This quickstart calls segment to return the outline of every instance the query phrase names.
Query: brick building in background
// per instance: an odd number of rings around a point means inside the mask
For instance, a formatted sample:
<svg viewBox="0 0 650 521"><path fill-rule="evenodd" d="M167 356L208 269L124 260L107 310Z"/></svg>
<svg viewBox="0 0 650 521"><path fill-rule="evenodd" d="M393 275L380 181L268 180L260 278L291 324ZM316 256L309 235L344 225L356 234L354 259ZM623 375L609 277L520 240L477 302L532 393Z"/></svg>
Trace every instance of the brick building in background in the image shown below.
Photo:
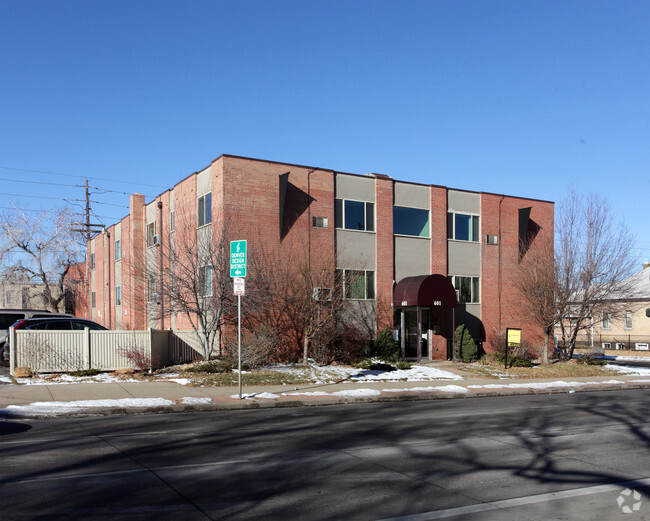
<svg viewBox="0 0 650 521"><path fill-rule="evenodd" d="M543 332L521 313L517 294L509 277L521 258L523 241L553 235L554 205L550 202L399 181L380 174L357 175L313 167L223 155L202 170L192 174L148 203L140 193L130 197L130 214L91 240L87 247L88 301L76 309L78 316L88 317L112 329L188 329L188 320L179 313L159 313L166 300L155 293L156 277L142 278L146 263L161 266L160 276L168 272L166 249L221 234L225 228L232 239L247 239L249 260L271 260L295 267L304 266L328 270L333 286L335 274L339 275L348 307L370 318L378 330L388 326L399 331L404 356L410 358L447 359L454 325L465 323L474 337L489 351L506 328L521 328L523 338L533 345L543 343ZM180 222L192 224L185 227L183 242L178 240Z"/></svg>

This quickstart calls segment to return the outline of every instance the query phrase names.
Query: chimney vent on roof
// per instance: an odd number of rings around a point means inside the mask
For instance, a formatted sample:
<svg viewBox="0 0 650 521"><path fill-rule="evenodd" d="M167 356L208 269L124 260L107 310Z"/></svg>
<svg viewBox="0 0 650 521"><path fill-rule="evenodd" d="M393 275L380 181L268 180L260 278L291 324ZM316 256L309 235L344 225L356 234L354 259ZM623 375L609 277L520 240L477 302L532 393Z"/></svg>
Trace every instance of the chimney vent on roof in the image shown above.
<svg viewBox="0 0 650 521"><path fill-rule="evenodd" d="M644 261L643 266L644 271L645 269L650 267L650 262L645 262Z"/></svg>

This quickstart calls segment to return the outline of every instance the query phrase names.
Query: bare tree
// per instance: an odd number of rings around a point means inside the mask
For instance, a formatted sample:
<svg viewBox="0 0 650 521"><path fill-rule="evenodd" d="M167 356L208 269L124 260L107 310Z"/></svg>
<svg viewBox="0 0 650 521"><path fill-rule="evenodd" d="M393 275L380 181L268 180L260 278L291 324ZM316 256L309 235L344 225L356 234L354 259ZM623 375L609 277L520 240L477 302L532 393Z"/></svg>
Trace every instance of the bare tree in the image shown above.
<svg viewBox="0 0 650 521"><path fill-rule="evenodd" d="M556 326L560 328L562 346L570 359L575 349L578 334L603 320L603 311L613 318L624 311L624 307L617 302L622 296L633 297L633 288L626 279L634 272L634 261L635 239L624 224L617 222L609 203L604 197L595 194L581 195L572 190L560 205L555 224L555 245L548 239L544 239L534 248L530 248L521 260L516 277L516 286L523 297L528 313L542 328L548 340Z"/></svg>
<svg viewBox="0 0 650 521"><path fill-rule="evenodd" d="M169 234L164 244L158 244L155 248L146 248L145 273L149 308L157 318L164 317L184 317L199 338L203 357L207 361L217 349L219 334L223 325L232 319L236 309L229 269L230 253L230 237L225 222L221 226L214 224L198 229L191 216L179 216L175 224L175 232Z"/></svg>
<svg viewBox="0 0 650 521"><path fill-rule="evenodd" d="M255 288L256 302L253 310L247 295L246 327L252 331L260 329L270 329L279 333L283 341L275 356L285 361L294 361L301 357L306 364L311 357L325 363L335 358L336 342L346 329L355 331L354 337L360 339L374 337L376 319L374 302L349 300L352 284L359 292L359 285L365 284L365 279L356 281L350 276L344 282L342 272L334 271L333 260L324 258L292 264L272 259L268 255L257 272Z"/></svg>
<svg viewBox="0 0 650 521"><path fill-rule="evenodd" d="M548 351L549 341L554 332L555 326L561 319L557 298L558 293L557 276L554 263L553 236L549 233L536 238L536 244L530 244L525 248L526 252L514 273L514 284L522 298L523 309L524 315L528 316L544 331L544 344L542 348L542 363L548 363Z"/></svg>
<svg viewBox="0 0 650 521"><path fill-rule="evenodd" d="M562 345L567 348L569 357L573 356L578 333L602 321L604 311L611 317L619 316L625 308L616 301L622 296L633 297L634 289L626 279L634 272L635 264L634 254L636 239L624 224L617 221L609 203L604 197L593 194L582 196L571 190L562 207L556 225L555 269L557 281L556 299L559 310Z"/></svg>
<svg viewBox="0 0 650 521"><path fill-rule="evenodd" d="M79 261L83 251L80 236L71 230L72 213L67 209L45 211L28 217L23 210L17 208L0 216L0 257L3 269L39 285L45 306L52 311L60 311L61 305L65 298L65 278L72 265Z"/></svg>

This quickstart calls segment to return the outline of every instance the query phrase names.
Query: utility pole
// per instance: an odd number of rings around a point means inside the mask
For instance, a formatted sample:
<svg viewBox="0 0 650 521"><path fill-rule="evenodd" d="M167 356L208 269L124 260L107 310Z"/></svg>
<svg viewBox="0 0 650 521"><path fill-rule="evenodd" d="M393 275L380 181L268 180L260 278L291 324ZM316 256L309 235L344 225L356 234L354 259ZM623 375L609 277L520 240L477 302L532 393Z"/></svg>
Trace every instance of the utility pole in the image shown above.
<svg viewBox="0 0 650 521"><path fill-rule="evenodd" d="M82 234L86 240L86 244L87 250L91 240L95 234L100 232L105 229L104 225L90 222L90 202L88 180L86 177L85 182L85 222L81 223L72 223L72 225L78 228L72 228L72 232L77 232ZM92 303L91 268L89 255L87 256L86 263L86 278L88 286L87 302L88 312L88 319L92 319Z"/></svg>

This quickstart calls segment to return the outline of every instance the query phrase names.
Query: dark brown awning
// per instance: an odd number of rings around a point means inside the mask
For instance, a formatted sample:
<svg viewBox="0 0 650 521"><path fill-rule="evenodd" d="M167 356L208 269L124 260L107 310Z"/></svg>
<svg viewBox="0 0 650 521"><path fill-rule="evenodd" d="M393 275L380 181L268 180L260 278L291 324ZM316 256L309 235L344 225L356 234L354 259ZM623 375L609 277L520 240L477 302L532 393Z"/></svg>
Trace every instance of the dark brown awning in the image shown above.
<svg viewBox="0 0 650 521"><path fill-rule="evenodd" d="M439 274L432 274L403 278L396 286L393 293L393 303L395 307L419 306L434 307L455 307L457 303L456 293L455 289L447 277Z"/></svg>

